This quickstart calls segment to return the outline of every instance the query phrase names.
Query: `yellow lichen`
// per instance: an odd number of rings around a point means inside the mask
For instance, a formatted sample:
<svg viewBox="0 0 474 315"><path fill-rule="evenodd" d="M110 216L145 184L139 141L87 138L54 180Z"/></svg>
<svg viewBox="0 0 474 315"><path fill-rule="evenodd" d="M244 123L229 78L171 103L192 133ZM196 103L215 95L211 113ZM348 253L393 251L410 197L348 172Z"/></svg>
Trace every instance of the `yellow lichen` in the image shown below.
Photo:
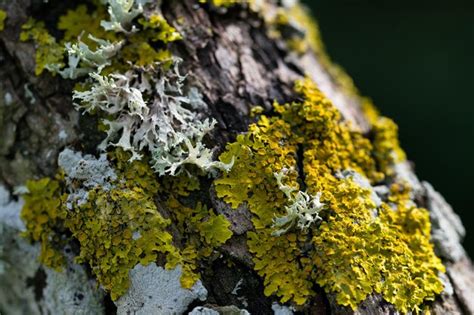
<svg viewBox="0 0 474 315"><path fill-rule="evenodd" d="M36 76L42 74L45 69L52 71L58 70L64 66L63 59L64 48L56 42L56 39L46 30L44 22L34 20L32 17L22 27L22 31L20 34L20 41L27 41L31 40L35 42L36 51L35 58L36 63L35 72Z"/></svg>
<svg viewBox="0 0 474 315"><path fill-rule="evenodd" d="M67 42L76 42L79 36L83 42L93 49L97 48L97 43L89 38L89 35L102 39L112 41L110 42L117 41L119 37L118 33L105 31L103 27L100 24L102 20L106 19L107 14L104 6L98 6L95 11L89 12L86 5L79 5L74 9L68 10L66 14L60 16L57 25L58 30L65 32L61 41L63 44Z"/></svg>
<svg viewBox="0 0 474 315"><path fill-rule="evenodd" d="M48 178L26 182L29 193L25 195L25 205L22 211L22 218L26 223L27 232L24 234L33 241L41 242L41 261L51 267L60 268L65 260L60 251L70 238L63 238L67 231L80 243L79 254L76 258L79 263L87 263L100 284L110 293L113 301L125 293L129 285L128 271L139 263L146 265L152 262L163 262L166 268L172 268L182 264L183 273L181 280L182 286L190 289L199 278L198 265L200 261L209 257L215 249L227 241L233 235L229 229L230 223L223 215L217 215L211 210L199 203L194 207L183 206L177 198L185 196L199 187L195 179L182 176L167 179L161 188L153 171L146 160L129 163L130 155L124 151L118 150L110 154L109 160L114 163L118 178L111 183L111 189L97 186L87 191L87 199L77 203L69 192L72 187L68 187L66 181L60 179L52 180ZM156 195L162 195L170 212L170 218L165 218L159 211L155 201ZM172 223L177 227L180 237L172 236L170 228ZM170 195L165 197L167 191Z"/></svg>
<svg viewBox="0 0 474 315"><path fill-rule="evenodd" d="M160 61L165 68L171 58L171 53L166 48L166 44L182 39L178 31L171 26L161 14L153 14L148 18L140 18L138 22L142 29L127 36L123 34L105 30L101 25L101 21L106 20L107 16L106 7L97 1L95 10L89 10L87 6L82 4L68 11L58 19L57 27L64 35L56 40L45 27L44 22L30 19L22 27L23 31L20 35L20 41L26 41L31 40L35 42L36 50L36 75L40 75L45 69L55 73L61 70L64 66L65 51L64 47L66 43L76 43L80 40L92 50L97 49L98 43L90 37L113 42L124 41L123 48L114 58L111 65L102 70L104 74L119 70L124 72L129 69L131 65L142 66L152 65ZM156 42L160 48L156 48Z"/></svg>
<svg viewBox="0 0 474 315"><path fill-rule="evenodd" d="M190 288L199 277L198 269L199 261L208 258L218 247L226 242L232 235L230 228L230 223L222 214L216 215L213 210L208 208L199 202L193 207L185 206L179 199L188 197L191 192L199 189L199 184L195 177L190 177L186 175L180 175L176 177L165 177L163 185L163 193L168 192L169 195L166 204L170 211L171 220L175 223L175 226L183 237L176 241L182 249L182 258L183 274L181 280L182 287Z"/></svg>
<svg viewBox="0 0 474 315"><path fill-rule="evenodd" d="M199 2L204 3L208 2L217 7L229 7L234 5L236 4L249 2L245 0L199 0Z"/></svg>
<svg viewBox="0 0 474 315"><path fill-rule="evenodd" d="M33 241L39 241L41 244L40 262L49 267L60 270L64 262L64 258L60 251L61 247L64 245L64 241L56 232L62 228L62 223L66 214L62 211L61 204L61 193L58 180L45 178L36 181L32 180L26 181L26 187L28 191L23 197L25 201L21 214L21 218L26 224L26 230L22 235Z"/></svg>
<svg viewBox="0 0 474 315"><path fill-rule="evenodd" d="M338 111L309 79L296 82L296 90L302 99L288 104L275 104L276 117L262 115L257 123L250 126L248 133L238 136L236 142L228 145L220 159L227 163L233 156L236 161L232 170L215 181L217 195L235 207L245 203L253 215L252 220L255 230L248 233L248 243L257 271L264 279L265 293L279 295L283 302L290 300L297 304L304 304L311 295L311 289L315 281L328 292L335 293L338 303L355 308L370 294L379 293L402 312L417 311L423 302L431 300L444 289L437 273L444 270L440 260L435 256L430 239L430 223L427 211L416 207L406 190L392 189L388 203L375 204L371 197L371 191L346 173L367 177L373 184L393 175L389 170L398 160L392 158L399 147L393 126L384 118L376 119L382 125L374 130L374 143L370 141L344 121ZM280 216L285 205L285 199L278 187L273 174L284 169L294 170L286 179L290 187L305 187L312 196L321 192L321 201L327 206L320 214L324 220L319 226L315 224L303 231L294 230L280 236L274 236L272 226L273 218ZM303 168L298 170L300 163Z"/></svg>
<svg viewBox="0 0 474 315"><path fill-rule="evenodd" d="M5 26L5 24L4 24L7 17L7 15L6 11L2 10L0 10L0 31L3 31Z"/></svg>
<svg viewBox="0 0 474 315"><path fill-rule="evenodd" d="M149 31L149 38L153 41L160 41L166 44L167 43L179 40L183 39L182 38L181 34L167 22L165 18L160 14L153 14L147 19L142 18L138 21L143 27L145 31Z"/></svg>

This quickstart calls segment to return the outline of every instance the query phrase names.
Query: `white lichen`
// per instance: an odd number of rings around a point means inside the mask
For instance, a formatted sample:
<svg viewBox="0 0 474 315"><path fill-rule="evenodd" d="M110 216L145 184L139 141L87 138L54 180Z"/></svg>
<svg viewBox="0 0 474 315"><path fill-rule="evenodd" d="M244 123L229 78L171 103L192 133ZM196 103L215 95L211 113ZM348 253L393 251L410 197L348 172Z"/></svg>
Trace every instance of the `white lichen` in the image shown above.
<svg viewBox="0 0 474 315"><path fill-rule="evenodd" d="M0 185L0 222L10 227L19 231L24 231L25 227L23 222L20 217L20 213L24 203L22 197L17 200L13 200L10 195L9 191L2 185Z"/></svg>
<svg viewBox="0 0 474 315"><path fill-rule="evenodd" d="M68 257L67 267L60 273L45 267L46 279L46 285L42 292L43 296L41 303L45 313L54 314L87 315L104 314L104 308L102 303L104 292L98 288L97 284L94 280L90 280L84 267L73 263L72 257Z"/></svg>
<svg viewBox="0 0 474 315"><path fill-rule="evenodd" d="M314 196L290 186L283 184L283 178L292 170L284 169L280 172L274 174L278 184L279 189L284 193L288 201L285 208L287 214L281 217L274 218L272 227L276 230L271 234L275 236L280 236L288 231L295 226L302 230L306 230L314 223L321 220L319 213L325 206L325 204L320 202L321 193L319 192Z"/></svg>
<svg viewBox="0 0 474 315"><path fill-rule="evenodd" d="M96 186L101 186L105 191L109 189L110 182L117 179L117 175L107 159L106 154L101 154L99 158L93 156L88 154L83 155L81 152L75 152L67 147L58 155L58 164L64 171L67 176L68 183L74 180L78 180L82 182L82 185L88 188L92 188Z"/></svg>
<svg viewBox="0 0 474 315"><path fill-rule="evenodd" d="M59 154L58 161L58 165L64 172L66 176L67 185L70 189L66 206L67 204L68 209L72 209L74 204L81 204L87 201L88 191L94 187L99 186L104 190L108 190L112 188L112 184L111 183L117 179L117 175L107 159L106 154L101 154L98 159L91 155L84 155L80 152L75 152L70 149L66 148ZM82 184L80 186L72 184L78 182Z"/></svg>
<svg viewBox="0 0 474 315"><path fill-rule="evenodd" d="M104 310L102 304L103 292L97 289L97 284L88 278L87 272L84 267L73 263L73 258L70 249L68 254L64 253L67 258L67 264L62 273L41 266L38 259L40 251L40 244L29 244L19 233L24 230L24 226L20 219L20 214L23 203L21 199L17 201L13 200L5 186L0 185L0 311L4 314L19 315L24 314L64 314L68 315L77 314L103 314ZM39 279L45 276L45 280Z"/></svg>
<svg viewBox="0 0 474 315"><path fill-rule="evenodd" d="M201 306L197 306L199 307L195 307L192 311L187 314L189 315L220 315L219 312L213 309Z"/></svg>
<svg viewBox="0 0 474 315"><path fill-rule="evenodd" d="M160 314L164 315L183 314L187 308L194 300L198 299L202 301L207 298L207 291L200 281L197 281L195 285L190 289L183 289L179 281L183 270L179 266L172 270L166 270L154 264L150 264L146 266L139 264L129 272L130 278L130 286L127 292L116 301L118 315L133 314L137 315Z"/></svg>
<svg viewBox="0 0 474 315"><path fill-rule="evenodd" d="M201 306L195 307L192 311L187 314L189 315L250 315L250 314L247 310L243 309L239 309L239 308L233 305L228 305L230 306L226 306L212 307L213 308Z"/></svg>
<svg viewBox="0 0 474 315"><path fill-rule="evenodd" d="M13 103L13 99L12 95L8 92L7 91L4 95L4 101L6 106L8 106L12 104Z"/></svg>
<svg viewBox="0 0 474 315"><path fill-rule="evenodd" d="M110 21L101 21L101 25L105 30L110 31L129 33L137 31L136 27L132 25L132 21L143 12L143 6L147 3L151 2L151 0L102 0L102 4L108 4L108 12L110 16Z"/></svg>
<svg viewBox="0 0 474 315"><path fill-rule="evenodd" d="M279 303L274 302L272 305L272 309L274 313L274 315L293 315L294 313L294 308L278 304Z"/></svg>
<svg viewBox="0 0 474 315"><path fill-rule="evenodd" d="M65 69L56 71L65 79L75 79L86 75L94 71L101 72L104 67L111 65L111 58L115 56L119 52L125 41L113 42L96 38L90 34L88 39L90 39L98 44L97 50L92 51L90 47L79 39L74 43L66 43L65 48L68 55L68 65Z"/></svg>
<svg viewBox="0 0 474 315"><path fill-rule="evenodd" d="M104 119L103 123L107 126L107 136L98 148L104 150L110 146L120 147L132 153L131 160L140 159L142 150L147 149L151 154L151 165L159 175L175 175L184 170L184 165L194 165L206 173L219 169L227 170L232 166L213 160L213 151L204 145L203 139L213 128L216 122L212 119L204 118L202 114L208 107L196 89L191 88L187 94L183 91L185 76L180 74L178 68L180 59L173 59L174 66L171 70L165 70L159 65L142 69L135 69L122 74L112 74L105 76L95 73L91 74L91 88L85 91L75 91L73 95L77 108L86 112L99 111L113 119Z"/></svg>

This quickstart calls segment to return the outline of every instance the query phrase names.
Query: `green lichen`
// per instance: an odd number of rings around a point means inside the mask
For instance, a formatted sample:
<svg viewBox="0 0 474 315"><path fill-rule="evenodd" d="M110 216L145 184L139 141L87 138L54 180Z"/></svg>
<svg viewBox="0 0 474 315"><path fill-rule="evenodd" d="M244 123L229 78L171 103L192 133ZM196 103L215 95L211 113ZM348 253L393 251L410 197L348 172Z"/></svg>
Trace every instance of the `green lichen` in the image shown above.
<svg viewBox="0 0 474 315"><path fill-rule="evenodd" d="M5 21L7 17L7 15L6 11L2 10L0 10L0 31L3 31L5 26Z"/></svg>
<svg viewBox="0 0 474 315"><path fill-rule="evenodd" d="M350 123L343 121L339 112L310 80L296 82L296 90L301 96L301 100L282 105L275 104L275 117L261 116L257 123L251 125L247 133L238 136L236 142L229 144L220 158L224 163L234 156L235 164L232 170L215 181L217 195L235 207L245 203L253 215L252 220L255 230L248 233L248 247L252 253L256 271L264 278L265 294L280 296L282 303L290 300L299 305L304 304L312 294L313 283L318 283L329 293L335 293L337 302L355 309L369 294L379 293L402 312L417 311L422 303L433 300L444 288L437 274L445 268L435 255L430 240L430 225L428 212L416 206L406 189L401 192L393 188L387 203L376 204L369 189L342 171L349 170L376 183L390 177L389 167L404 157L392 158L400 148L393 127L380 117L376 120L389 127L374 128L375 137L372 143L359 132L352 129ZM292 170L284 179L286 185L296 190L305 187L309 195L321 194L320 199L326 206L319 214L323 221L303 230L289 229L286 234L274 233L273 218L284 216L289 198L281 193L281 185L272 174L283 169ZM301 158L302 169L296 172ZM401 183L393 187L403 187Z"/></svg>

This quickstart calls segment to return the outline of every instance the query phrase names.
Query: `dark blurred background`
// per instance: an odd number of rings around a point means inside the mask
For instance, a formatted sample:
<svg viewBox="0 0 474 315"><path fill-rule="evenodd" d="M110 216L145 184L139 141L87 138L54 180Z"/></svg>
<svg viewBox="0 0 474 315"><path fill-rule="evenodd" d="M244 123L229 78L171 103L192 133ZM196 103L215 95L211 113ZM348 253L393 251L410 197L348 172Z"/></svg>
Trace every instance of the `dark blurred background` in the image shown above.
<svg viewBox="0 0 474 315"><path fill-rule="evenodd" d="M474 193L473 189L474 171L474 99L474 1L451 0L447 1L407 1L399 0L390 2L361 0L306 0L306 4L311 8L319 23L325 45L331 58L344 68L354 80L361 93L370 97L385 116L391 117L398 123L401 142L408 156L416 165L416 172L421 179L429 181L447 200L461 217L468 232L463 245L474 259Z"/></svg>

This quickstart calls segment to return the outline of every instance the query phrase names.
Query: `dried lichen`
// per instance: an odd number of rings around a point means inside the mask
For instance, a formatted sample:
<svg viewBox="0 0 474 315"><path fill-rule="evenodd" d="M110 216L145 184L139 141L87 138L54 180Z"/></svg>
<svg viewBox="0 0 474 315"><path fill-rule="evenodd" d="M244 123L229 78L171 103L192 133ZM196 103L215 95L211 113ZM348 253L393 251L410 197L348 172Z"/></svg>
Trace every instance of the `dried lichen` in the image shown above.
<svg viewBox="0 0 474 315"><path fill-rule="evenodd" d="M418 311L421 304L432 299L444 289L437 273L444 270L440 260L435 256L429 235L430 225L428 211L416 207L407 188L401 183L394 183L386 203L375 197L366 178L373 184L391 178L390 168L399 160L392 158L399 148L394 128L374 128L375 137L372 143L359 132L352 130L348 122L343 121L338 111L309 79L296 82L296 90L301 96L302 100L282 105L275 104L276 117L269 117L262 115L257 123L250 126L247 134L239 135L236 142L229 145L220 158L224 163L234 156L235 164L232 170L215 181L216 193L235 208L245 202L253 215L254 231L248 233L248 246L254 257L255 269L264 279L265 293L280 295L282 303L291 300L297 304L304 304L311 295L312 282L318 282L328 293L335 293L338 303L355 308L370 294L377 292L403 312ZM298 171L305 176L299 178L297 172L290 173L284 185L296 190L304 186L310 196L321 193L320 200L327 206L317 214L324 220L303 230L291 230L287 234L273 233L273 218L284 215L286 201L273 174L284 168L297 170L300 158L303 168ZM384 125L386 120L378 118Z"/></svg>

